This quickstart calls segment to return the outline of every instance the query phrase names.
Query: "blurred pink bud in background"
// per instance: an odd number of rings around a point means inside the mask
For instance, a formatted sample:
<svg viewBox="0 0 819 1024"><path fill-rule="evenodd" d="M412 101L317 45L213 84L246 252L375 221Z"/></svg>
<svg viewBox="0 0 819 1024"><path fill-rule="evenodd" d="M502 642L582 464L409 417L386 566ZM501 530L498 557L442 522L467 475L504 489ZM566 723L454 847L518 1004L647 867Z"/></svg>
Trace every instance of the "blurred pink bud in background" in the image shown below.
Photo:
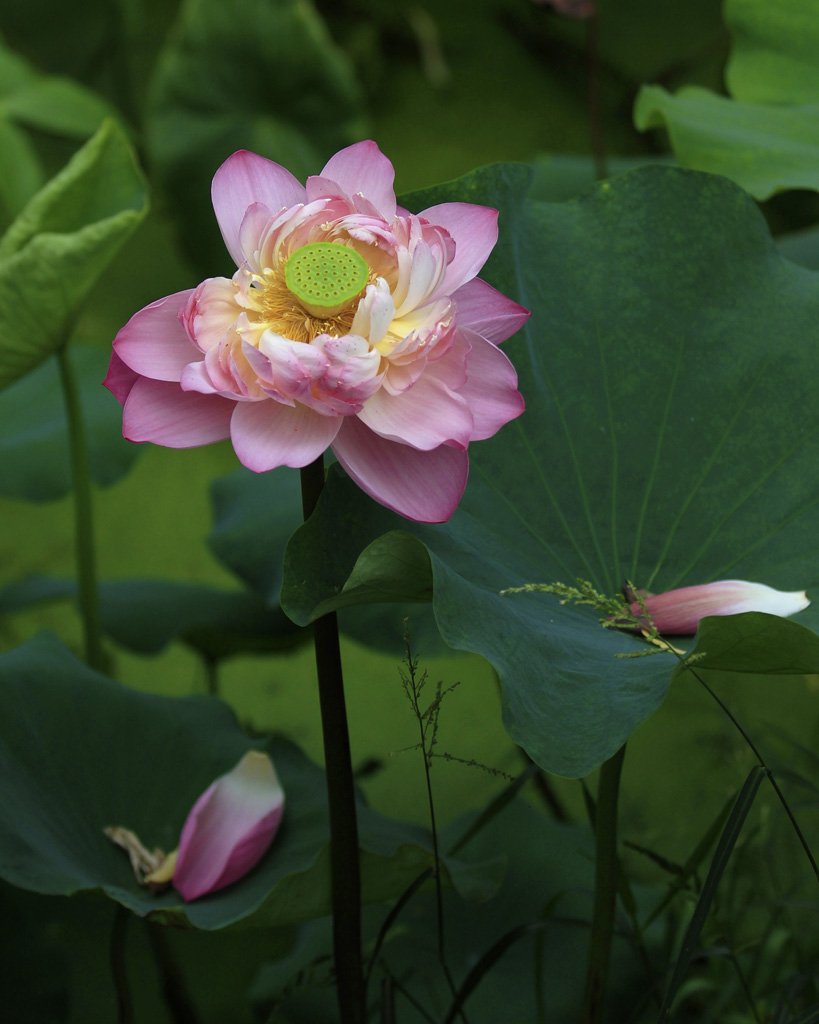
<svg viewBox="0 0 819 1024"><path fill-rule="evenodd" d="M581 19L589 18L596 13L596 6L594 0L534 0L535 3L541 6L550 6L560 13L570 17Z"/></svg>

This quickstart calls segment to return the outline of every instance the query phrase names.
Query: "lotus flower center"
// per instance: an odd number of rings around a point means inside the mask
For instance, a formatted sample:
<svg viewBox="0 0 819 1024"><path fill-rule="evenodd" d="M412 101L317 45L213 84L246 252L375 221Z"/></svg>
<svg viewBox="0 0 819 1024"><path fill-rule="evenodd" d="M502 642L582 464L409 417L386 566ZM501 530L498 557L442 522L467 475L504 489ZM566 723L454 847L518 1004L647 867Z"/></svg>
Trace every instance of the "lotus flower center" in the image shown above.
<svg viewBox="0 0 819 1024"><path fill-rule="evenodd" d="M295 297L306 312L319 319L327 319L335 316L359 296L367 283L369 272L368 264L354 249L339 243L319 242L301 247L290 256L285 265L285 284L290 293Z"/></svg>

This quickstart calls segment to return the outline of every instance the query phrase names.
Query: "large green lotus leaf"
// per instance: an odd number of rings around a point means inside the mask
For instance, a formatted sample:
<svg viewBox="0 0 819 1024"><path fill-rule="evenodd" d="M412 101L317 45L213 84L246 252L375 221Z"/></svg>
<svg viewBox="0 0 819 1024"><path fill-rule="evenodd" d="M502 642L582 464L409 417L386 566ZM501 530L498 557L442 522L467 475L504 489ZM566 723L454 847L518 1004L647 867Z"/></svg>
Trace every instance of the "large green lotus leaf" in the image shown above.
<svg viewBox="0 0 819 1024"><path fill-rule="evenodd" d="M4 229L23 208L27 202L44 183L45 176L38 156L26 132L5 119L0 118L0 230Z"/></svg>
<svg viewBox="0 0 819 1024"><path fill-rule="evenodd" d="M283 467L264 474L255 474L243 468L224 478L217 479L211 486L214 525L208 540L210 551L241 580L271 605L278 603L282 579L282 557L285 541L302 520L300 480L299 472Z"/></svg>
<svg viewBox="0 0 819 1024"><path fill-rule="evenodd" d="M726 69L726 79L731 94L738 99L766 103L806 103L819 101L819 74L817 70L817 55L819 51L819 2L815 0L776 0L775 4L766 0L725 0L724 15L732 35L732 53Z"/></svg>
<svg viewBox="0 0 819 1024"><path fill-rule="evenodd" d="M6 47L0 38L0 118L47 132L70 137L86 138L95 132L106 117L117 117L115 108L94 91L66 76L44 74L23 57Z"/></svg>
<svg viewBox="0 0 819 1024"><path fill-rule="evenodd" d="M272 738L263 745L274 762L288 800L284 820L271 850L248 876L226 889L185 906L173 888L156 896L136 885L127 857L102 834L105 826L118 825L134 830L149 848L173 849L192 803L215 778L232 768L249 748L262 746L243 735L228 707L218 700L199 696L172 698L147 694L121 686L81 665L54 637L43 635L0 657L0 875L15 886L43 893L64 894L99 888L130 909L164 922L208 929L223 927L253 915L253 924L290 924L329 913L329 840L324 773L287 740ZM370 901L395 898L434 861L427 831L377 814L361 804L360 819L364 898ZM482 892L489 894L495 866L489 865ZM479 888L470 877L469 892Z"/></svg>
<svg viewBox="0 0 819 1024"><path fill-rule="evenodd" d="M490 902L475 905L444 892L448 969L458 989L483 955L517 932L465 1003L464 1012L470 1024L495 1024L512 1021L532 1024L539 1019L536 990L539 981L548 1009L548 1024L575 1024L583 994L584 971L567 969L567 964L583 965L588 949L588 925L593 903L593 838L587 826L558 823L524 800L512 800L470 843L471 854L486 858L502 853L508 864L502 886ZM416 894L388 932L371 981L371 991L377 991L380 971L408 979L406 987L420 1002L414 1006L396 996L401 1024L445 1021L453 993L442 970L437 946L429 937L436 934L438 910L434 893ZM261 969L249 993L260 1020L276 1006L275 1021L329 1023L338 1019L321 983L331 951L330 920L303 925L289 955ZM626 1022L645 991L646 975L630 943L616 940L612 949L611 981L606 1000L609 1021ZM662 895L662 890L634 889L641 917ZM452 822L439 831L439 840L445 847L466 829L464 820ZM384 914L364 914L364 936L376 938ZM657 927L642 938L653 955L663 932ZM291 985L300 971L312 980L309 987Z"/></svg>
<svg viewBox="0 0 819 1024"><path fill-rule="evenodd" d="M556 202L574 198L597 180L594 160L591 156L548 152L535 157L530 163L533 169L533 176L529 194L529 198L552 202ZM646 165L669 165L674 162L670 156L646 155L636 156L614 156L607 158L607 177L611 178Z"/></svg>
<svg viewBox="0 0 819 1024"><path fill-rule="evenodd" d="M0 954L4 967L0 980L0 997L9 1020L24 1022L28 1024L58 1024L69 1019L71 1002L69 968L64 954L54 936L32 919L21 904L22 893L4 885L0 889Z"/></svg>
<svg viewBox="0 0 819 1024"><path fill-rule="evenodd" d="M37 74L33 67L21 56L8 49L0 38L0 212L2 216L1 227L5 228L10 220L21 212L26 203L44 183L45 177L39 157L27 133L12 122L5 110L5 99L26 89L36 78Z"/></svg>
<svg viewBox="0 0 819 1024"><path fill-rule="evenodd" d="M64 497L72 488L65 404L57 363L52 358L0 393L0 496L33 501L50 501ZM123 440L121 432L122 407L101 384L110 358L102 351L83 346L71 346L69 355L79 391L92 477L99 486L110 486L126 474L141 453L142 447Z"/></svg>
<svg viewBox="0 0 819 1024"><path fill-rule="evenodd" d="M725 179L674 168L645 168L603 183L564 205L526 201L522 168L498 166L404 200L411 209L459 198L500 208L501 238L484 276L534 312L525 329L503 346L518 370L527 410L492 439L470 447L470 482L451 522L433 528L404 521L372 503L335 467L312 519L292 537L286 556L282 606L299 623L341 592L362 550L389 530L403 529L424 542L431 556L436 620L447 643L485 655L501 674L506 728L540 765L560 775L583 775L610 756L663 699L673 665L668 656L621 658L642 649L638 638L601 628L594 613L543 594L500 595L501 589L529 582L589 580L601 591L615 595L624 580L657 591L724 578L747 578L789 591L819 585L819 406L812 395L819 368L819 284L815 275L780 256L753 201ZM800 620L815 624L813 607Z"/></svg>
<svg viewBox="0 0 819 1024"><path fill-rule="evenodd" d="M582 999L583 971L566 967L585 963L593 892L593 839L587 826L559 824L522 800L512 801L473 841L472 854L485 856L502 850L509 863L502 887L489 904L473 905L445 897L445 913L449 968L458 987L479 958L515 929L539 923L544 930L519 936L481 981L463 1007L470 1024L497 1024L501 1022L534 1022L538 1020L534 966L536 962L550 1022L576 1022ZM452 998L429 934L434 933L436 912L432 898L422 898L392 932L383 948L383 960L395 976L412 971L413 991L423 995L424 1005L436 1021L444 1020ZM609 1021L626 1021L645 987L645 976L628 944L615 940L612 951L611 985L606 1000ZM424 1018L410 1013L400 1019L420 1023ZM644 937L649 949L656 943L655 935Z"/></svg>
<svg viewBox="0 0 819 1024"><path fill-rule="evenodd" d="M174 640L181 640L209 660L215 661L241 653L281 651L291 649L309 638L309 632L295 625L277 606L269 607L255 594L246 590L230 591L211 586L166 580L139 579L102 582L99 586L101 624L105 633L119 645L141 654L156 654ZM31 576L0 588L0 615L13 615L42 604L76 597L76 581L39 576Z"/></svg>
<svg viewBox="0 0 819 1024"><path fill-rule="evenodd" d="M326 538L315 539L321 548L327 540L333 546L339 536L350 536L356 550L349 550L349 568L340 595L329 603L332 610L341 609L340 624L342 631L360 642L380 650L403 653L403 620L409 618L414 645L428 653L444 649L429 603L432 592L429 558L422 545L403 530L391 532L395 520L385 512L384 518L371 525L370 536L374 549L360 551L358 524L351 520L348 531L338 520ZM285 545L302 521L299 473L285 467L261 475L242 469L213 483L211 490L215 523L208 540L212 552L247 586L258 594L270 607L279 607ZM311 577L296 584L297 591L313 595L335 585L334 562L339 552L331 552L326 560L311 560ZM303 622L321 613L310 596ZM369 607L343 611L346 606L363 604ZM326 565L329 575L316 585Z"/></svg>
<svg viewBox="0 0 819 1024"><path fill-rule="evenodd" d="M779 676L786 675L807 675L819 673L819 636L799 623L764 613L745 613L723 617L708 617L702 620L697 631L696 642L684 660L679 661L675 669L675 678L690 671L720 671L738 674Z"/></svg>
<svg viewBox="0 0 819 1024"><path fill-rule="evenodd" d="M813 270L819 270L819 228L812 227L800 231L792 232L777 237L777 244L783 255L793 262Z"/></svg>
<svg viewBox="0 0 819 1024"><path fill-rule="evenodd" d="M704 170L729 177L761 201L784 189L819 189L819 102L784 107L774 103L753 103L730 99L698 87L685 87L673 95L659 86L644 86L639 93L634 111L635 126L640 130L658 127L666 127L675 156L683 166Z"/></svg>
<svg viewBox="0 0 819 1024"><path fill-rule="evenodd" d="M94 133L105 119L117 116L117 110L95 92L66 77L38 75L34 80L21 89L0 97L0 109L12 121L43 131L74 138L86 138Z"/></svg>
<svg viewBox="0 0 819 1024"><path fill-rule="evenodd" d="M819 82L815 55L819 52L819 3L815 0L725 0L724 17L732 39L732 48L725 75L731 99L697 87L681 88L674 96L659 86L642 86L634 110L634 122L639 131L662 126L667 130L676 157L682 165L728 176L759 199L766 199L777 191L790 188L819 189Z"/></svg>
<svg viewBox="0 0 819 1024"><path fill-rule="evenodd" d="M123 580L103 583L100 587L102 629L116 642L134 651L149 654L157 653L174 639L181 639L210 659L216 660L239 653L279 651L289 649L307 640L310 635L287 618L278 606L270 608L256 595L247 591L231 591L209 586L164 580Z"/></svg>
<svg viewBox="0 0 819 1024"><path fill-rule="evenodd" d="M12 616L33 607L73 597L76 592L76 584L73 580L56 578L39 575L33 575L3 586L0 590L0 616Z"/></svg>
<svg viewBox="0 0 819 1024"><path fill-rule="evenodd" d="M210 182L216 168L235 150L246 148L278 161L301 180L319 172L324 161L335 150L359 138L362 100L350 61L332 39L310 0L183 0L175 30L168 38L154 77L147 135L155 166L172 195L183 229L182 240L201 272L210 276L227 270L228 259L210 204Z"/></svg>
<svg viewBox="0 0 819 1024"><path fill-rule="evenodd" d="M284 609L296 622L308 622L328 612L358 604L365 605L381 601L431 600L433 591L433 582L429 557L421 543L403 527L406 522L387 510L366 499L335 464L328 473L328 489L321 493L318 512L288 541L284 563L284 580L281 596ZM328 502L328 495L339 481L346 490L345 500Z"/></svg>
<svg viewBox="0 0 819 1024"><path fill-rule="evenodd" d="M110 120L28 204L0 240L0 389L36 367L65 342L71 321L94 283L144 215L147 207L145 184L126 137Z"/></svg>
<svg viewBox="0 0 819 1024"><path fill-rule="evenodd" d="M23 88L36 78L37 73L33 66L25 58L8 47L0 37L0 97L11 94Z"/></svg>

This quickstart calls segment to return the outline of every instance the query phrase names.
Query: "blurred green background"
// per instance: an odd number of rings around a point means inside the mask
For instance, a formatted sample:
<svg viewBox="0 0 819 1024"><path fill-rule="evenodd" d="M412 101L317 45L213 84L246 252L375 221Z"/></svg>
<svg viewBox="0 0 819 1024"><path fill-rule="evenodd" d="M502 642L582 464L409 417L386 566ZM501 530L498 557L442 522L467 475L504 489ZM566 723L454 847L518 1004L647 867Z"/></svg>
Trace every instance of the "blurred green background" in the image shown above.
<svg viewBox="0 0 819 1024"><path fill-rule="evenodd" d="M0 68L0 116L24 134L34 167L47 177L61 167L85 133L32 106L14 106L10 52L28 62L26 74L64 77L89 89L125 123L151 183L152 211L98 284L74 330L73 341L108 352L118 327L149 301L227 270L228 259L209 211L209 180L220 161L241 146L263 152L300 175L315 173L336 148L360 138L372 137L395 164L398 195L497 161L532 161L540 195L557 200L576 193L594 179L587 93L588 26L528 0L442 0L434 5L365 0L282 3L271 0L96 0L69 8L52 0L2 5L0 29L8 51ZM676 689L630 742L623 779L622 836L679 864L753 763L742 741L708 695L692 685ZM212 525L209 485L238 466L229 444L182 452L148 448L125 479L95 494L100 578L161 578L238 588L239 583L205 546ZM640 84L699 85L721 92L730 39L717 0L601 0L597 79L600 126L609 158L655 159L666 151L662 137L636 132L631 111ZM57 901L2 888L10 922L19 911L33 934L29 957L12 938L5 943L19 979L1 993L15 1021L67 1020L80 1024L114 1020L106 950L113 906L93 896ZM368 769L360 783L374 807L422 823L428 818L420 754L397 752L417 742L417 728L398 677L402 616L395 614L395 654L379 653L347 638L343 645L354 763ZM311 649L304 646L292 654L232 657L220 670L221 694L252 729L285 731L316 761L322 757ZM517 775L526 762L503 730L497 684L491 666L476 656L428 650L419 642L416 652L433 679L462 683L443 703L439 749ZM290 947L291 932L260 937L253 933L170 935L206 1022L252 1020L247 1002L238 1001L264 960ZM814 751L819 741L818 680L749 681L740 686L716 679L722 697L775 758L798 763L795 743ZM42 503L0 499L2 583L36 574L73 575L71 500ZM170 695L206 691L206 669L191 649L178 642L151 659L109 647L114 674L128 685ZM505 785L501 776L439 759L432 771L437 812L442 823L480 804ZM0 620L2 647L9 648L46 626L78 649L79 623L70 605L54 604ZM133 922L129 941L138 1021L168 1021L159 996L145 930ZM763 786L745 843L752 862L776 840L785 872L797 859L794 837L782 831L780 810ZM773 198L764 209L777 233L809 230L819 214L814 193L796 191ZM586 819L580 783L552 778L553 789L572 820ZM652 884L665 877L650 859L633 852L627 862L634 876ZM10 222L16 196L31 186L18 161L2 214ZM59 992L63 970L70 976L67 1016ZM538 808L542 798L532 784L525 795ZM44 998L35 1005L27 995L38 985Z"/></svg>

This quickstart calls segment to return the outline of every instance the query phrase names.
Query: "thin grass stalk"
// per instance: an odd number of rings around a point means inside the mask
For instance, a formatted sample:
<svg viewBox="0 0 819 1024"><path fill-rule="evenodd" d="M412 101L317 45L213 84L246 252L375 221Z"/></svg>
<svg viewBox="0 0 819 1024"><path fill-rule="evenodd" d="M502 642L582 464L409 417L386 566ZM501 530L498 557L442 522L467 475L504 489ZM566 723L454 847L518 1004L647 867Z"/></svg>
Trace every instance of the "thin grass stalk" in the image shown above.
<svg viewBox="0 0 819 1024"><path fill-rule="evenodd" d="M815 877L819 882L819 866L793 813L790 806L770 769L750 736L716 693L693 667L689 665L684 666L692 674L716 702L739 732L764 770L771 785L774 790L809 861Z"/></svg>
<svg viewBox="0 0 819 1024"><path fill-rule="evenodd" d="M432 750L436 740L437 721L442 695L441 689L442 683L438 684L435 699L426 712L422 712L419 705L419 698L426 674L419 681L416 677L417 660L412 654L409 635L405 619L405 632L404 637L408 674L405 678L406 686L419 727L420 737L419 744L423 757L433 847L436 902L437 936L439 964L453 996L456 997L456 987L446 960L444 919L442 887L440 874L441 864L439 853L437 830L430 773ZM464 1012L460 1007L458 1012L463 1024L469 1024ZM427 743L427 726L431 726L431 742Z"/></svg>
<svg viewBox="0 0 819 1024"><path fill-rule="evenodd" d="M422 1018L430 1024L438 1024L436 1019L390 971L384 964L385 975L389 980L393 990L402 995Z"/></svg>
<svg viewBox="0 0 819 1024"><path fill-rule="evenodd" d="M455 856L514 799L526 783L532 778L542 774L542 770L538 765L531 761L526 769L492 800L460 837L448 850L448 856Z"/></svg>
<svg viewBox="0 0 819 1024"><path fill-rule="evenodd" d="M763 778L769 775L768 769L757 765L751 770L737 798L717 846L702 890L687 930L657 1018L657 1024L665 1024L669 1019L674 998L685 976L696 949L700 934L721 878L729 860Z"/></svg>
<svg viewBox="0 0 819 1024"><path fill-rule="evenodd" d="M453 1024L457 1016L463 1013L463 1004L494 965L505 953L514 944L526 936L539 933L545 928L547 921L535 921L514 928L503 935L479 960L469 972L459 988L444 1020L444 1024Z"/></svg>

